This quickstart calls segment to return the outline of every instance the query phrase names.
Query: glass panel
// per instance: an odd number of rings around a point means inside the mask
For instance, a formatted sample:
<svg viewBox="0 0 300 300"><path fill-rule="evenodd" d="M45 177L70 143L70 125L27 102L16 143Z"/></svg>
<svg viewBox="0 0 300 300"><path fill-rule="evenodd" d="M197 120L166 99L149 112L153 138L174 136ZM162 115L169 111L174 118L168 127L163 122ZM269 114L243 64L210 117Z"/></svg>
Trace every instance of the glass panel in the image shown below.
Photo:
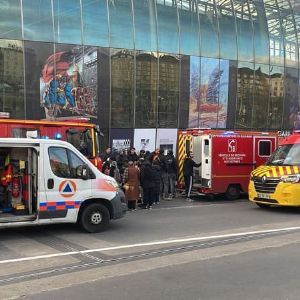
<svg viewBox="0 0 300 300"><path fill-rule="evenodd" d="M201 55L208 57L219 57L219 49L218 30L217 13L214 4L214 0L209 0L205 1L198 1L198 11L200 20L201 42Z"/></svg>
<svg viewBox="0 0 300 300"><path fill-rule="evenodd" d="M9 1L1 1L0 18L0 38L17 39L22 39L22 32L21 11L20 0L11 0Z"/></svg>
<svg viewBox="0 0 300 300"><path fill-rule="evenodd" d="M157 29L156 18L155 3L150 0L133 0L134 10L135 32L135 49L153 51L157 51Z"/></svg>
<svg viewBox="0 0 300 300"><path fill-rule="evenodd" d="M267 123L266 112L268 111L269 97L269 92L270 88L269 83L269 66L262 64L255 64L255 86L254 90L253 111L253 128L262 129L267 128Z"/></svg>
<svg viewBox="0 0 300 300"><path fill-rule="evenodd" d="M24 109L24 74L23 51L23 45L21 41L7 40L0 40L0 111L10 113L10 117L15 118L25 118Z"/></svg>
<svg viewBox="0 0 300 300"><path fill-rule="evenodd" d="M24 34L24 38L28 40L45 41L54 42L53 29L53 24L52 13L51 0L32 0L30 1L23 1L23 18Z"/></svg>
<svg viewBox="0 0 300 300"><path fill-rule="evenodd" d="M185 54L196 55L200 56L200 40L199 23L198 16L196 8L196 5L192 6L186 6L188 7L183 6L180 0L181 4L178 8L179 17L180 31L180 53Z"/></svg>
<svg viewBox="0 0 300 300"><path fill-rule="evenodd" d="M82 5L83 39L83 44L88 45L97 45L107 47L109 46L109 33L108 24L107 5L106 0L82 0Z"/></svg>
<svg viewBox="0 0 300 300"><path fill-rule="evenodd" d="M240 62L238 64L237 91L237 98L236 117L236 121L235 128L244 129L251 128L252 115L253 99L254 77L254 66L252 63Z"/></svg>
<svg viewBox="0 0 300 300"><path fill-rule="evenodd" d="M134 48L133 37L133 29L132 14L132 10L131 1L125 0L114 0L114 1L108 1L109 7L110 33L110 47L132 49Z"/></svg>
<svg viewBox="0 0 300 300"><path fill-rule="evenodd" d="M70 178L71 174L68 161L67 153L66 149L62 148L54 147L50 147L49 149L49 153L50 165L53 172L57 177L66 178Z"/></svg>
<svg viewBox="0 0 300 300"><path fill-rule="evenodd" d="M284 47L281 23L279 10L274 0L265 0L265 9L267 20L269 33L270 45L270 62L271 64L282 65L284 64Z"/></svg>
<svg viewBox="0 0 300 300"><path fill-rule="evenodd" d="M298 84L299 80L298 75L298 69L286 68L285 71L285 92L284 111L283 130L292 130L296 128L294 127L299 127L300 123L300 110L298 98Z"/></svg>
<svg viewBox="0 0 300 300"><path fill-rule="evenodd" d="M248 1L251 14L253 23L254 33L254 39L255 59L256 63L264 63L269 64L269 44L268 29L268 25L266 19L265 11L264 6L262 1Z"/></svg>
<svg viewBox="0 0 300 300"><path fill-rule="evenodd" d="M134 115L133 106L134 84L134 53L130 51L126 50L112 50L111 53L111 127L118 128L133 128Z"/></svg>
<svg viewBox="0 0 300 300"><path fill-rule="evenodd" d="M283 67L274 66L270 66L270 101L268 113L269 114L268 121L268 128L271 129L280 130L281 128L282 122L284 91L284 71Z"/></svg>
<svg viewBox="0 0 300 300"><path fill-rule="evenodd" d="M229 98L229 60L222 60L221 58L220 63L220 67L218 76L215 77L215 81L214 85L219 85L219 92L218 111L218 115L217 128L226 128L227 119L227 115ZM217 80L219 76L219 83Z"/></svg>
<svg viewBox="0 0 300 300"><path fill-rule="evenodd" d="M237 51L236 28L235 18L231 1L231 0L216 0L217 15L218 13L219 29L220 51L220 57L230 59L237 59Z"/></svg>
<svg viewBox="0 0 300 300"><path fill-rule="evenodd" d="M53 0L54 18L54 23L55 41L59 43L80 44L82 43L81 34L81 17L80 4L80 0Z"/></svg>
<svg viewBox="0 0 300 300"><path fill-rule="evenodd" d="M189 109L190 87L190 56L183 56L182 54L180 61L181 65L180 66L180 90L179 109L178 107L179 115L179 123L178 127L182 129L186 129L188 127L189 119Z"/></svg>
<svg viewBox="0 0 300 300"><path fill-rule="evenodd" d="M220 108L219 105L219 97L220 79L222 75L222 72L220 72L219 63L219 59L205 58L201 58L201 73L200 96L200 102L198 107L199 113L199 127L203 128L207 127L214 128L217 126L217 122L218 112Z"/></svg>
<svg viewBox="0 0 300 300"><path fill-rule="evenodd" d="M69 164L71 176L73 178L78 178L77 173L77 168L80 166L86 165L85 162L84 162L73 152L68 150L70 161L70 166Z"/></svg>
<svg viewBox="0 0 300 300"><path fill-rule="evenodd" d="M176 5L174 1L167 0L167 1L156 0L158 29L158 45L159 51L173 53L179 53L178 32L178 26L177 9Z"/></svg>
<svg viewBox="0 0 300 300"><path fill-rule="evenodd" d="M158 107L158 127L172 128L177 127L177 122L178 114L177 107L178 109L179 91L179 61L178 57L160 53L159 58L159 84Z"/></svg>
<svg viewBox="0 0 300 300"><path fill-rule="evenodd" d="M136 52L136 90L135 103L136 107L135 116L135 127L140 128L156 127L157 121L157 91L158 69L157 53L152 53Z"/></svg>
<svg viewBox="0 0 300 300"><path fill-rule="evenodd" d="M293 13L292 9L288 0L278 0L277 2L280 9L281 16L282 20L282 26L284 35L285 51L285 62L286 66L294 67L298 67L298 56L297 35L297 31L295 25Z"/></svg>
<svg viewBox="0 0 300 300"><path fill-rule="evenodd" d="M199 113L201 102L201 96L200 81L201 61L200 57L195 56L191 56L190 59L190 76L189 80L190 84L189 111L189 118L188 127L191 128L195 128L199 127Z"/></svg>
<svg viewBox="0 0 300 300"><path fill-rule="evenodd" d="M253 26L249 7L247 1L243 2L237 0L233 0L233 3L235 12L237 27L238 49L238 56L239 60L244 61L254 61L254 55L253 42L254 44L253 36L254 32L253 31Z"/></svg>
<svg viewBox="0 0 300 300"><path fill-rule="evenodd" d="M227 122L226 127L231 129L236 127L235 126L235 115L237 103L237 75L238 65L237 61L229 61L229 73L228 94L228 105Z"/></svg>

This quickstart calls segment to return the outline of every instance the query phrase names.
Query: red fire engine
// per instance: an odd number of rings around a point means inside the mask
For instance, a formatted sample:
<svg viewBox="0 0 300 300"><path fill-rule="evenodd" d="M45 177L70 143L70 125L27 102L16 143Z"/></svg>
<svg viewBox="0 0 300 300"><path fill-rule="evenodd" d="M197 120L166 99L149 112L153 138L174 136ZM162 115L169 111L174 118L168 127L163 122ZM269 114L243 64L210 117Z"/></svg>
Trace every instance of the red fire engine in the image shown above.
<svg viewBox="0 0 300 300"><path fill-rule="evenodd" d="M99 143L100 131L97 125L89 123L89 118L77 118L75 119L69 119L64 121L34 120L1 119L0 120L0 137L32 138L44 138L59 139L70 142L74 146L87 157L89 158L91 162L101 170L102 164L99 154Z"/></svg>
<svg viewBox="0 0 300 300"><path fill-rule="evenodd" d="M231 131L202 129L193 129L189 130L179 131L178 144L179 177L178 182L178 187L183 187L184 183L183 170L183 162L187 152L192 151L194 155L194 161L197 163L201 162L200 168L194 168L194 174L193 191L200 195L211 195L225 193L228 200L234 200L239 198L241 192L247 192L250 174L252 170L265 162L270 156L277 146L278 140L277 133L244 131Z"/></svg>

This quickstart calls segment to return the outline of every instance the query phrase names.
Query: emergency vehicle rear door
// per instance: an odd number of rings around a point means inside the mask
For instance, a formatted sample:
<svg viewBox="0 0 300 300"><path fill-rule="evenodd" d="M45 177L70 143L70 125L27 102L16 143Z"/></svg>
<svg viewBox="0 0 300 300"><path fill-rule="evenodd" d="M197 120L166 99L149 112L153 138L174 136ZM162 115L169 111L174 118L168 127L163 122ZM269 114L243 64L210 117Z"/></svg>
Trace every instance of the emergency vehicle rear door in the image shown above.
<svg viewBox="0 0 300 300"><path fill-rule="evenodd" d="M77 215L77 210L80 206L81 202L85 199L91 198L91 180L84 180L77 175L77 168L86 164L76 153L69 149L61 146L47 146L44 147L44 171L45 169L44 175L46 195L46 201L40 203L40 210L39 219L52 219L67 218L71 222Z"/></svg>
<svg viewBox="0 0 300 300"><path fill-rule="evenodd" d="M211 172L211 168L212 160L211 162L212 152L212 137L209 135L205 135L203 136L202 137L202 157L201 161L202 163L201 167L202 181L202 186L210 188L211 186L211 176L212 176Z"/></svg>
<svg viewBox="0 0 300 300"><path fill-rule="evenodd" d="M198 163L202 161L202 136L193 136L193 150L194 160L197 164ZM194 168L194 184L196 185L200 185L201 187L201 177L202 179L201 167L197 168Z"/></svg>

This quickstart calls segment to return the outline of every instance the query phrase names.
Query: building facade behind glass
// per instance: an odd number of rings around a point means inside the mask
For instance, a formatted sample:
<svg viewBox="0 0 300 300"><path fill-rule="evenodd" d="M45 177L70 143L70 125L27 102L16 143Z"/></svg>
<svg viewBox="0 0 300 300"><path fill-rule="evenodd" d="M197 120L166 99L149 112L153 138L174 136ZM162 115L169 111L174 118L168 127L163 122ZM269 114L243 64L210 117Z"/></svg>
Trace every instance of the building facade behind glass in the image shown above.
<svg viewBox="0 0 300 300"><path fill-rule="evenodd" d="M81 0L5 0L0 2L0 111L9 112L13 118L36 119L81 116L89 116L106 134L116 129L184 128L207 127L214 128L280 130L300 129L299 80L300 5L296 0Z"/></svg>

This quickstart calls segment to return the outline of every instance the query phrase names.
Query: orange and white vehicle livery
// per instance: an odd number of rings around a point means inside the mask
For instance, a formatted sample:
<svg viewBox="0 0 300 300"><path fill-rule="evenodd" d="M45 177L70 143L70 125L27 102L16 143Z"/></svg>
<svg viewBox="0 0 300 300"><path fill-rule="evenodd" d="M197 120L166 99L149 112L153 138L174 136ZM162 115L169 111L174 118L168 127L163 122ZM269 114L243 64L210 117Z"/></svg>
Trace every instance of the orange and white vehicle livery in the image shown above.
<svg viewBox="0 0 300 300"><path fill-rule="evenodd" d="M278 206L300 206L300 132L294 132L293 134L282 140L279 147L274 152L266 164L252 171L248 190L249 200L255 202L259 207Z"/></svg>
<svg viewBox="0 0 300 300"><path fill-rule="evenodd" d="M0 169L1 173L0 194L0 227L58 223L79 223L87 232L97 232L106 228L110 220L121 218L127 210L127 204L124 196L114 179L101 173L86 157L73 146L67 142L55 140L12 138L0 138Z"/></svg>

